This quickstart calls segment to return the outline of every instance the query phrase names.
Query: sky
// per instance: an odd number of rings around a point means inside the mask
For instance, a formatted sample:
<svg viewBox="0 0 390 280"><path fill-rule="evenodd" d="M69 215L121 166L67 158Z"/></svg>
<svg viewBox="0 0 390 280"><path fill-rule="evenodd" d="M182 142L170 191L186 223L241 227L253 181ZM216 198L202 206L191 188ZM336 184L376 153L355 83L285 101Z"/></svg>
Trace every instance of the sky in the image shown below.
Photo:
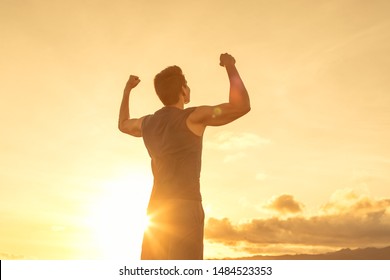
<svg viewBox="0 0 390 280"><path fill-rule="evenodd" d="M321 1L297 0L188 1L76 0L63 1L43 0L0 0L0 98L0 259L138 259L143 230L147 223L145 212L152 184L150 161L142 140L118 132L117 123L123 88L130 74L139 75L141 82L131 95L130 115L138 118L162 107L154 92L153 77L170 64L182 67L191 90L191 106L214 105L227 101L229 86L226 72L219 64L219 54L227 52L235 57L237 67L250 95L252 111L239 120L225 126L207 128L204 137L201 189L206 216L205 235L205 258L239 257L258 254L268 255L329 252L343 248L384 247L390 245L390 85L388 78L390 67L390 1L337 0Z"/></svg>

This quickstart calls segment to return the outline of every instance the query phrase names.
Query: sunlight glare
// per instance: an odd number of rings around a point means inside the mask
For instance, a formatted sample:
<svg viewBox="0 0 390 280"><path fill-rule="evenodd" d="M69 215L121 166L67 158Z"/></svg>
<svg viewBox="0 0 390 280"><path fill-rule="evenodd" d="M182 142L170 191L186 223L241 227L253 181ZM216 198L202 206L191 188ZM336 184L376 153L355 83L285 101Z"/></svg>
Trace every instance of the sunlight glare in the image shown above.
<svg viewBox="0 0 390 280"><path fill-rule="evenodd" d="M101 192L95 201L92 202L90 215L87 222L91 228L94 237L94 241L99 248L100 258L107 259L132 259L139 260L143 234L150 224L150 220L146 214L146 208L151 186L151 180L147 175L133 174L109 181L103 182Z"/></svg>

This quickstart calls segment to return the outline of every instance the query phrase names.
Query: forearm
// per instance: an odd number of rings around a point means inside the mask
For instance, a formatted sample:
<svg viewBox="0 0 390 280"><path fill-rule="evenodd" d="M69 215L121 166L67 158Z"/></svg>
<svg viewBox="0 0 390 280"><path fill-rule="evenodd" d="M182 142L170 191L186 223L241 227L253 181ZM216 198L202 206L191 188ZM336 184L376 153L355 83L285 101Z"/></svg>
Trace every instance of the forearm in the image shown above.
<svg viewBox="0 0 390 280"><path fill-rule="evenodd" d="M247 111L251 110L250 109L250 101L248 93L235 65L231 64L226 66L226 69L228 76L230 84L229 99L229 103L235 107L240 110Z"/></svg>
<svg viewBox="0 0 390 280"><path fill-rule="evenodd" d="M124 121L130 119L129 101L130 91L131 90L125 90L123 94L123 96L120 108L118 124L118 127L121 131L121 126L123 122Z"/></svg>

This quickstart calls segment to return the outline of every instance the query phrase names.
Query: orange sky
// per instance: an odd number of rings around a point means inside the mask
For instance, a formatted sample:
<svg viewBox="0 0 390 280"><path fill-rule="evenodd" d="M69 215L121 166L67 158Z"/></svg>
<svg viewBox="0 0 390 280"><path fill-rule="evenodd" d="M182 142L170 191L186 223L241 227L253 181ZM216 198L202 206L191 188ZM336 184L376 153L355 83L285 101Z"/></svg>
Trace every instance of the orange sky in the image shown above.
<svg viewBox="0 0 390 280"><path fill-rule="evenodd" d="M167 66L175 64L181 66L191 89L193 106L204 104L218 104L228 99L228 84L225 70L219 66L219 53L228 52L235 56L239 70L251 97L252 111L243 118L227 126L207 129L205 133L201 184L207 223L205 257L228 257L255 254L276 254L330 251L345 247L385 246L390 244L390 85L388 81L390 40L390 1L372 1L286 1L97 1L1 0L0 5L1 104L0 172L0 258L73 259L98 258L138 258L144 213L151 185L150 161L141 140L121 134L117 128L117 118L123 87L130 73L140 76L141 80L132 97L131 113L138 117L159 109L161 105L154 93L152 80L155 74Z"/></svg>

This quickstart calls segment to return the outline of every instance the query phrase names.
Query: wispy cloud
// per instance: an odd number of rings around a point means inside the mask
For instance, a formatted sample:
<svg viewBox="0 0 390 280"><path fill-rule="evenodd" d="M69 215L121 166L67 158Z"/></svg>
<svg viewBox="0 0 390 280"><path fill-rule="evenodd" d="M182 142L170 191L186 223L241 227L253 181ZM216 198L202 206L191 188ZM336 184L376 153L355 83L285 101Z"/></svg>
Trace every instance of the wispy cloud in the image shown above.
<svg viewBox="0 0 390 280"><path fill-rule="evenodd" d="M243 250L250 248L251 253L255 253L257 247L260 253L266 247L278 247L282 245L288 247L338 247L363 247L388 245L390 241L390 199L376 199L350 191L341 191L330 199L321 209L319 214L308 217L301 215L285 219L283 215L265 219L256 219L240 224L234 224L228 219L218 219L210 218L206 224L205 235L209 241L221 243L226 245L239 247ZM281 213L302 213L302 204L289 195L282 195L271 200L268 207Z"/></svg>
<svg viewBox="0 0 390 280"><path fill-rule="evenodd" d="M236 133L228 131L225 131L218 134L211 140L205 142L205 146L209 148L225 151L240 150L244 150L248 148L255 147L262 145L270 144L272 140L261 137L257 134L245 132L243 133Z"/></svg>
<svg viewBox="0 0 390 280"><path fill-rule="evenodd" d="M210 149L216 150L225 153L224 160L223 158L224 163L228 163L233 162L246 157L249 149L258 147L272 143L270 139L263 138L256 134L247 132L241 133L236 133L228 131L224 131L217 134L213 137L206 141L204 143L205 148Z"/></svg>
<svg viewBox="0 0 390 280"><path fill-rule="evenodd" d="M25 256L21 255L13 254L8 253L0 252L0 259L5 260L20 260L25 259Z"/></svg>
<svg viewBox="0 0 390 280"><path fill-rule="evenodd" d="M245 157L246 155L246 153L242 152L237 152L239 153L230 154L225 156L224 161L225 163L234 162L240 159Z"/></svg>
<svg viewBox="0 0 390 280"><path fill-rule="evenodd" d="M324 215L347 214L349 215L360 216L368 215L369 216L382 215L382 214L390 216L390 199L374 199L370 197L368 190L362 188L358 190L354 189L344 189L336 191L331 197L329 201L321 207L321 213ZM390 242L390 236L389 239Z"/></svg>

